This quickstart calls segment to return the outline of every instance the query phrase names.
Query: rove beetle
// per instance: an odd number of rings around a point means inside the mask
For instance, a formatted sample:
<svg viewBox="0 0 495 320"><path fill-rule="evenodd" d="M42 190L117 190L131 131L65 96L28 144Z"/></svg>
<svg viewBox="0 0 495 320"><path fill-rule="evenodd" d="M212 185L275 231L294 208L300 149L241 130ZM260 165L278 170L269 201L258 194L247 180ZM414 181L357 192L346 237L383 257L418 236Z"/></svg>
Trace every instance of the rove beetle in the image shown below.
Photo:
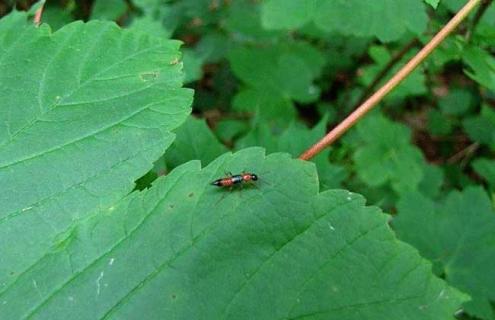
<svg viewBox="0 0 495 320"><path fill-rule="evenodd" d="M215 186L222 187L227 187L231 188L235 185L246 183L250 183L249 182L258 180L258 176L256 174L252 173L242 172L241 174L233 175L231 173L227 173L227 177L218 179L212 182L211 184Z"/></svg>

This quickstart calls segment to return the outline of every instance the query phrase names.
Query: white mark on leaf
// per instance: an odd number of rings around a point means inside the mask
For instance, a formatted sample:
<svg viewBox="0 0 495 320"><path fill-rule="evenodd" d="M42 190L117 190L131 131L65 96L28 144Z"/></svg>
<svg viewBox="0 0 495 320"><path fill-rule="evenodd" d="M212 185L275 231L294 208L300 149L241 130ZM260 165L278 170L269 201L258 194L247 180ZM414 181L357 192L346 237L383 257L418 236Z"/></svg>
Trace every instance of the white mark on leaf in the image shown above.
<svg viewBox="0 0 495 320"><path fill-rule="evenodd" d="M23 207L22 212L23 212L27 211L33 208L32 206L24 208Z"/></svg>
<svg viewBox="0 0 495 320"><path fill-rule="evenodd" d="M328 225L330 229L330 230L335 231L335 229L328 221Z"/></svg>
<svg viewBox="0 0 495 320"><path fill-rule="evenodd" d="M112 266L115 260L114 258L111 258L109 261L108 265L111 266Z"/></svg>
<svg viewBox="0 0 495 320"><path fill-rule="evenodd" d="M68 299L68 300L72 302L73 300L74 302L74 297L73 296L69 296Z"/></svg>
<svg viewBox="0 0 495 320"><path fill-rule="evenodd" d="M33 286L40 297L42 298L42 296L41 291L40 291L37 283L35 279L32 279Z"/></svg>
<svg viewBox="0 0 495 320"><path fill-rule="evenodd" d="M315 86L314 85L310 85L312 86L309 86L308 91L309 94L311 95L316 94L317 90Z"/></svg>
<svg viewBox="0 0 495 320"><path fill-rule="evenodd" d="M100 283L104 275L104 274L103 270L99 275L97 279L96 278L96 283L97 289L96 294L99 295L100 293L101 288L101 284Z"/></svg>
<svg viewBox="0 0 495 320"><path fill-rule="evenodd" d="M152 81L159 77L159 72L157 71L151 71L149 72L144 72L140 74L140 76L141 80L145 82L150 81Z"/></svg>
<svg viewBox="0 0 495 320"><path fill-rule="evenodd" d="M446 300L447 298L448 300L448 296L446 296L445 295L445 289L442 289L437 298L437 300L444 298L444 295Z"/></svg>

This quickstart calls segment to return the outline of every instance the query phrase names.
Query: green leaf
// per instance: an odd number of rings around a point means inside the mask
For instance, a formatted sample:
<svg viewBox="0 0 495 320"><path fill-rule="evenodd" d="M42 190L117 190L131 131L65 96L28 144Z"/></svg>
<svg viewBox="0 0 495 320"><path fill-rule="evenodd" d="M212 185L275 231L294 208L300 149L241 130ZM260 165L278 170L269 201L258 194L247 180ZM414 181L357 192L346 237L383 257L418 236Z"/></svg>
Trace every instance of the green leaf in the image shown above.
<svg viewBox="0 0 495 320"><path fill-rule="evenodd" d="M66 319L69 313L83 319L134 319L143 317L162 319L172 316L176 319L371 319L448 319L466 297L431 274L431 265L412 248L396 240L387 223L388 217L375 207L365 207L363 197L341 190L319 193L316 172L311 164L292 159L281 153L266 157L260 148L224 155L202 170L197 161L185 164L159 180L148 191L131 194L114 207L106 209L74 226L50 253L40 260L0 296L0 314L7 319ZM239 172L245 168L259 174L258 187L229 192L208 184L226 171Z"/></svg>
<svg viewBox="0 0 495 320"><path fill-rule="evenodd" d="M444 173L441 168L442 167L431 165L426 165L424 169L424 174L423 179L418 186L418 190L423 194L430 197L436 197L440 192L442 185L444 181Z"/></svg>
<svg viewBox="0 0 495 320"><path fill-rule="evenodd" d="M218 32L210 32L203 35L199 42L195 48L198 56L206 62L211 63L218 63L226 56L229 49L230 44L229 40L226 35Z"/></svg>
<svg viewBox="0 0 495 320"><path fill-rule="evenodd" d="M485 179L494 190L495 190L495 160L485 159L487 158L480 158L473 161L472 165L477 174L478 174Z"/></svg>
<svg viewBox="0 0 495 320"><path fill-rule="evenodd" d="M411 73L397 88L388 95L387 99L402 99L411 96L419 96L424 95L428 92L426 85L426 78L421 68L418 68ZM375 64L363 68L362 77L361 75L360 80L366 87L373 81L377 74L381 72L387 65L392 58L391 54L385 46L371 46L368 53L375 62ZM397 71L403 65L399 64L390 70L392 74Z"/></svg>
<svg viewBox="0 0 495 320"><path fill-rule="evenodd" d="M247 112L253 115L253 122L255 123L277 124L283 126L287 123L292 122L296 117L296 110L291 100L261 88L254 89L248 89L240 90L232 102L233 109L240 112Z"/></svg>
<svg viewBox="0 0 495 320"><path fill-rule="evenodd" d="M315 100L319 95L319 89L313 82L315 78L319 76L324 63L322 55L316 50L307 44L302 42L289 45L278 45L260 48L256 47L242 47L234 49L229 56L230 63L234 73L242 80L249 85L261 91L303 102L309 102Z"/></svg>
<svg viewBox="0 0 495 320"><path fill-rule="evenodd" d="M489 105L484 105L482 109L480 114L469 118L466 118L463 122L464 129L472 140L489 146L495 150L495 111Z"/></svg>
<svg viewBox="0 0 495 320"><path fill-rule="evenodd" d="M419 249L422 255L434 262L439 273L444 274L447 281L456 287L470 294L476 302L495 300L495 275L493 271L495 264L495 213L489 199L482 188L469 188L462 192L452 191L443 203L436 204L431 200L421 195L412 193L405 196L400 200L398 207L399 215L392 221L399 237ZM493 316L486 318L491 320Z"/></svg>
<svg viewBox="0 0 495 320"><path fill-rule="evenodd" d="M354 153L353 158L358 176L367 184L375 187L384 185L390 183L394 190L399 193L416 190L423 178L425 165L422 154L417 147L413 146L410 142L411 138L410 130L406 127L402 125L391 121L380 115L375 115L366 117L357 127L357 133L359 140L357 144L358 147Z"/></svg>
<svg viewBox="0 0 495 320"><path fill-rule="evenodd" d="M162 40L170 38L172 31L167 29L160 21L147 15L135 18L134 18L131 25L130 24L130 29L133 29L135 31L142 32L147 34L161 39Z"/></svg>
<svg viewBox="0 0 495 320"><path fill-rule="evenodd" d="M175 131L176 135L177 135L175 141L165 155L166 162L172 168L191 160L201 160L202 164L205 165L209 163L217 157L227 151L226 147L221 144L213 134L204 120L195 118L190 116L184 124Z"/></svg>
<svg viewBox="0 0 495 320"><path fill-rule="evenodd" d="M438 136L446 136L450 134L453 129L453 125L452 120L445 116L445 114L435 109L433 109L428 112L428 121L427 123L428 127L428 131L433 135Z"/></svg>
<svg viewBox="0 0 495 320"><path fill-rule="evenodd" d="M114 23L94 21L86 24L79 22L72 23L53 33L45 25L38 28L26 24L26 14L15 12L0 21L0 85L2 96L0 103L0 254L0 291L5 291L16 283L20 277L56 247L62 236L79 221L111 206L134 188L134 180L146 173L155 161L172 142L174 136L170 131L183 122L190 111L192 92L181 88L182 78L178 41L161 41L120 29ZM18 297L19 303L23 303L23 297Z"/></svg>
<svg viewBox="0 0 495 320"><path fill-rule="evenodd" d="M224 23L227 30L239 40L250 40L271 39L276 37L280 33L268 30L262 27L261 8L257 2L249 0L236 0L229 4L226 18Z"/></svg>
<svg viewBox="0 0 495 320"><path fill-rule="evenodd" d="M109 20L116 20L122 16L127 10L127 3L123 0L95 0L93 4L91 15L90 19Z"/></svg>
<svg viewBox="0 0 495 320"><path fill-rule="evenodd" d="M495 92L495 59L492 54L488 50L484 50L481 48L473 46L469 46L463 53L463 58L464 62L468 65L470 69L465 71L467 75L480 84L484 86L493 92Z"/></svg>
<svg viewBox="0 0 495 320"><path fill-rule="evenodd" d="M390 0L376 0L372 1L352 0L318 0L317 10L315 10L314 21L318 27L327 32L336 32L346 35L366 37L375 36L383 42L387 42L401 39L408 31L418 35L425 31L428 19L423 2L416 0L404 0L400 1Z"/></svg>
<svg viewBox="0 0 495 320"><path fill-rule="evenodd" d="M226 119L218 122L215 128L215 132L219 139L229 144L232 144L233 140L238 138L249 130L249 125L245 121L239 120L232 120Z"/></svg>
<svg viewBox="0 0 495 320"><path fill-rule="evenodd" d="M436 9L437 8L440 1L441 0L424 0L425 2L426 3L430 5L434 8Z"/></svg>
<svg viewBox="0 0 495 320"><path fill-rule="evenodd" d="M262 18L263 26L268 29L292 29L301 27L312 20L317 27L328 33L338 33L349 36L367 37L375 36L383 42L387 42L401 39L408 31L419 35L426 29L427 17L424 5L418 0L404 0L400 1L386 0L363 1L359 0L269 0L263 3L262 12Z"/></svg>
<svg viewBox="0 0 495 320"><path fill-rule="evenodd" d="M201 79L203 74L202 69L203 59L198 56L196 52L190 49L183 49L183 58L185 78L183 82L187 83L195 81Z"/></svg>
<svg viewBox="0 0 495 320"><path fill-rule="evenodd" d="M42 22L49 24L52 30L56 30L71 22L75 20L72 14L68 8L62 8L58 6L50 5L45 5L44 10L43 8Z"/></svg>
<svg viewBox="0 0 495 320"><path fill-rule="evenodd" d="M455 12L459 11L465 3L465 1L463 0L442 0L441 3L443 6L447 7L450 11Z"/></svg>
<svg viewBox="0 0 495 320"><path fill-rule="evenodd" d="M271 29L292 29L301 27L305 24L312 20L313 17L317 8L318 2L317 0L268 0L263 3L262 12L262 23L264 28Z"/></svg>
<svg viewBox="0 0 495 320"><path fill-rule="evenodd" d="M463 89L453 89L444 97L439 100L439 106L443 113L450 115L462 115L466 113L474 104L474 97L472 93L467 90Z"/></svg>

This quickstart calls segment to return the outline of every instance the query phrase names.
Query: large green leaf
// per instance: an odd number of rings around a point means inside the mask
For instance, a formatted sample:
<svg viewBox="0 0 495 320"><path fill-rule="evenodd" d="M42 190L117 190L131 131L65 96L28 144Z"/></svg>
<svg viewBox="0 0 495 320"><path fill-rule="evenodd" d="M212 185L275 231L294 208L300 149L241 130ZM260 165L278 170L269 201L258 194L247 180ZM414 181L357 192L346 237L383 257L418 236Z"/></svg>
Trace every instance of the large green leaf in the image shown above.
<svg viewBox="0 0 495 320"><path fill-rule="evenodd" d="M158 41L139 34L120 30L115 24L106 22L72 23L54 33L47 27L36 28L26 21L26 14L15 12L0 21L0 85L2 96L0 100L0 213L0 292L4 293L17 284L22 275L27 273L54 248L61 234L72 228L78 221L109 207L133 189L135 180L151 168L152 164L174 139L170 131L184 121L188 113L192 95L190 90L181 89L182 78L178 41ZM19 303L24 297L18 296Z"/></svg>
<svg viewBox="0 0 495 320"><path fill-rule="evenodd" d="M467 306L468 310L487 319L495 319L495 313L490 310L488 300L495 301L495 275L493 271L495 267L495 212L485 192L480 188L469 188L462 192L451 192L444 203L436 204L431 200L421 195L413 193L403 197L399 203L398 209L399 213L393 224L400 238L414 245L426 257L435 263L437 272L445 275L446 281L472 295L474 303ZM483 304L488 307L483 310Z"/></svg>
<svg viewBox="0 0 495 320"><path fill-rule="evenodd" d="M414 249L396 240L387 223L388 217L375 207L365 207L363 197L341 190L319 193L316 173L312 165L278 153L265 157L263 149L256 148L222 156L202 170L198 161L189 162L156 181L153 187L144 192L131 194L119 203L79 223L58 240L51 253L41 259L0 296L0 314L6 319L65 319L69 315L75 319L254 319L450 319L464 296L432 275L429 262L421 258ZM235 173L248 170L259 174L258 187L248 187L230 192L209 184L228 170Z"/></svg>

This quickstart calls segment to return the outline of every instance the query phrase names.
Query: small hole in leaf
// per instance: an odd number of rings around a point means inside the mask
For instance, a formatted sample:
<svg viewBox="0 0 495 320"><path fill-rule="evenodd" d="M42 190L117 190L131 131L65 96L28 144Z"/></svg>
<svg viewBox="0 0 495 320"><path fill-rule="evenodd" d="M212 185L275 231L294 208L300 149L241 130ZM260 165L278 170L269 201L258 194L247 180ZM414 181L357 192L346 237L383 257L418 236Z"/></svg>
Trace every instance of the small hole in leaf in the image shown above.
<svg viewBox="0 0 495 320"><path fill-rule="evenodd" d="M159 73L160 72L144 72L146 73L141 73L140 76L141 80L146 82L147 81L152 81L156 79L158 77Z"/></svg>

